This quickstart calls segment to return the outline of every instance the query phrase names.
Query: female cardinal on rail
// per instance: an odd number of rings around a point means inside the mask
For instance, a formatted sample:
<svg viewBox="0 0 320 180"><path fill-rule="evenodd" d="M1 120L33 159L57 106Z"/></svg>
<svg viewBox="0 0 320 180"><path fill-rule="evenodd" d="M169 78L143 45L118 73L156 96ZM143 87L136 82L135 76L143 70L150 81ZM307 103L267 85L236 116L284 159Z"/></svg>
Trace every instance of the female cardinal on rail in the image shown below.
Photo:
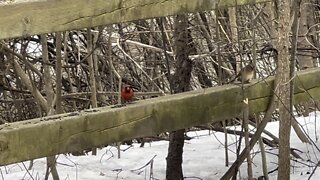
<svg viewBox="0 0 320 180"><path fill-rule="evenodd" d="M133 101L134 93L133 88L131 86L127 85L126 85L122 87L121 93L121 97L124 102L129 102Z"/></svg>
<svg viewBox="0 0 320 180"><path fill-rule="evenodd" d="M251 62L242 69L240 71L237 75L237 76L233 78L234 79L229 82L235 82L233 81L237 80L244 83L250 83L250 82L254 76L255 70L255 65Z"/></svg>
<svg viewBox="0 0 320 180"><path fill-rule="evenodd" d="M238 76L238 80L243 82L244 83L250 83L250 82L254 76L255 70L255 65L251 62L243 68L239 73Z"/></svg>

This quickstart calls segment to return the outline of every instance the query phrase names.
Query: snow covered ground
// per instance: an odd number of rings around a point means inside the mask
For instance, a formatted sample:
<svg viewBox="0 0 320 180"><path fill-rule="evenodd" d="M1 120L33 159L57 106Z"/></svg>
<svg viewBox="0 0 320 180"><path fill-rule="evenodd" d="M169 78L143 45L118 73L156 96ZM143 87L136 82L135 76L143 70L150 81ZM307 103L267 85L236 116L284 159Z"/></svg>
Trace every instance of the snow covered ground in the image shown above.
<svg viewBox="0 0 320 180"><path fill-rule="evenodd" d="M57 160L58 164L57 168L61 180L106 180L127 179L131 180L158 179L165 179L166 160L168 145L168 141L157 141L159 142L146 143L145 147L141 148L136 143L133 146L121 145L121 158L117 159L117 148L109 146L99 150L97 156L88 155L84 156L59 155ZM185 142L183 158L183 167L185 179L194 180L202 179L211 180L219 179L227 171L228 167L225 167L224 146L220 143L224 142L224 134L216 132L205 131L188 132L188 135L194 138ZM294 132L292 130L291 139L291 147L300 150L296 151L303 159L293 159L291 162L291 180L303 180L309 178L319 160L320 153L315 146L301 143ZM0 168L1 172L0 179L6 180L31 179L40 180L44 179L46 164L45 158L34 160L34 168L28 172L26 170L30 162L18 163ZM316 118L320 117L320 112L313 113L308 117L299 117L298 120L314 141L318 147L320 143L315 139L319 138L319 132L320 122L316 122ZM261 159L258 144L252 152L253 156L253 170L255 178L262 176ZM271 171L277 168L277 149L266 146L268 166L268 170ZM238 137L229 134L229 155L230 165L235 159L235 142ZM278 129L278 122L268 123L267 130L277 135ZM246 164L241 165L241 179L246 179ZM317 169L310 179L320 179L320 169ZM277 175L277 171L269 174L270 179L276 179Z"/></svg>

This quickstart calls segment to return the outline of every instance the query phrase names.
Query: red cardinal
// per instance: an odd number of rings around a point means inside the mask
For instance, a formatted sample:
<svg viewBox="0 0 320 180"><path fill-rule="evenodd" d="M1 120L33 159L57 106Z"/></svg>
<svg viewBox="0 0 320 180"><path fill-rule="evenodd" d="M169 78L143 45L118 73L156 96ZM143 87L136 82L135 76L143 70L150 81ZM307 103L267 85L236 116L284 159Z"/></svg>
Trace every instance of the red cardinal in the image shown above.
<svg viewBox="0 0 320 180"><path fill-rule="evenodd" d="M124 102L128 102L133 101L134 93L133 89L129 86L127 85L123 87L122 88L121 93L121 97Z"/></svg>

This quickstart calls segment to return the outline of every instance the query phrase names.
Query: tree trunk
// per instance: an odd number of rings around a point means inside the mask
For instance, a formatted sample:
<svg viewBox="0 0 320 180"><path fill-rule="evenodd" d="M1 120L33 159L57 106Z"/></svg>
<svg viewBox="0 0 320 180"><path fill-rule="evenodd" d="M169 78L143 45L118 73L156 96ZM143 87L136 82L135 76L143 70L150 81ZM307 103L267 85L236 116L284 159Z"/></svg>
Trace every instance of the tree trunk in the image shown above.
<svg viewBox="0 0 320 180"><path fill-rule="evenodd" d="M310 37L306 37L305 34L309 31L308 22L308 15L314 13L311 11L313 5L311 5L308 3L303 3L301 7L300 16L300 18L298 30L298 37L297 41L299 52L297 58L299 65L300 69L306 69L312 67L313 67L313 52L309 50L313 48L307 40L307 39L311 39Z"/></svg>
<svg viewBox="0 0 320 180"><path fill-rule="evenodd" d="M279 158L278 162L279 166L278 179L285 180L290 178L290 138L291 122L291 118L289 110L290 104L290 72L289 49L289 35L291 30L290 23L290 1L284 0L279 0L279 20L277 50L278 48L278 54L277 73L276 77L279 78L279 83L275 85L277 86L276 91L278 97L279 109L279 124L280 122L279 131Z"/></svg>
<svg viewBox="0 0 320 180"><path fill-rule="evenodd" d="M189 30L187 29L188 25L188 20L186 15L178 15L175 20L175 29L174 33L176 53L176 70L174 75L172 79L171 86L174 92L174 93L178 93L183 92L190 90L190 82L192 66L192 62L189 58L190 50L194 48L193 45L191 35ZM182 158L184 142L184 134L185 130L181 129L170 133L170 139L167 159L166 180L183 180L182 162Z"/></svg>
<svg viewBox="0 0 320 180"><path fill-rule="evenodd" d="M51 115L55 113L53 109L49 107L53 107L54 99L54 93L52 85L52 81L50 73L50 66L48 65L47 64L49 64L48 54L47 37L45 34L42 34L41 37L42 46L43 56L43 60L46 64L47 63L45 66L44 64L44 74L43 72L44 80L45 84L44 85L45 91L47 95L47 115ZM46 180L49 178L50 172L54 180L59 180L59 177L58 172L56 168L56 157L54 156L50 156L48 157L47 158L47 168L45 176L45 180ZM59 46L60 50L61 52L61 48Z"/></svg>
<svg viewBox="0 0 320 180"><path fill-rule="evenodd" d="M92 108L97 108L97 91L95 75L95 69L92 55L94 50L92 38L91 28L88 28L87 31L87 50L88 54L90 54L87 60L89 67L89 79L91 91L91 97L90 99ZM92 155L97 155L97 150L94 146L91 150L92 150Z"/></svg>
<svg viewBox="0 0 320 180"><path fill-rule="evenodd" d="M167 163L166 178L168 180L182 180L183 178L182 162L183 162L182 156L183 152L184 140L184 134L185 130L183 129L175 131L174 131L170 133L169 142L169 147L167 159Z"/></svg>

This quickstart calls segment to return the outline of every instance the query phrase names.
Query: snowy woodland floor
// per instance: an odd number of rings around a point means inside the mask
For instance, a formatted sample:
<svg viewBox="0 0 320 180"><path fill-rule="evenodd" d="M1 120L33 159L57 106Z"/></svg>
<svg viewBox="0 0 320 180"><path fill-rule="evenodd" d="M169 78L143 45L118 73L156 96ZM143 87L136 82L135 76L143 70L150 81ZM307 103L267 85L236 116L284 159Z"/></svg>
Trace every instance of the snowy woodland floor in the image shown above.
<svg viewBox="0 0 320 180"><path fill-rule="evenodd" d="M140 144L135 144L132 146L121 145L121 158L117 159L117 148L109 146L99 150L97 156L88 155L84 156L59 155L57 162L59 175L61 180L106 180L127 179L132 180L157 179L161 180L165 178L166 159L168 146L168 141L157 141L159 142L146 143L144 148L139 148ZM183 165L184 175L188 180L209 179L219 179L229 167L225 167L224 148L221 142L224 142L224 134L216 132L201 131L189 132L187 135L194 138L185 142L184 150ZM315 180L320 178L320 167L311 175L320 157L320 153L314 146L301 143L297 138L296 134L292 130L291 139L291 147L300 150L296 152L304 159L293 159L291 162L292 167L291 172L291 180L297 179L302 180L309 178ZM0 180L27 180L31 179L40 180L44 179L46 164L45 158L34 160L34 168L28 172L24 168L29 166L29 162L19 163L7 166L1 168ZM313 113L308 117L299 117L298 120L314 141L320 148L320 142L316 140L320 133L320 122L315 123L315 119L320 118L320 112ZM261 160L258 144L255 148L252 152L253 156L253 171L256 178L262 175ZM277 149L266 147L268 166L268 170L271 171L277 168ZM230 164L235 160L235 143L236 137L233 135L229 135L229 140L230 144L229 148ZM278 129L278 122L268 123L267 130L277 135ZM241 179L246 179L246 164L241 165ZM269 174L270 179L276 179L277 175L277 171ZM153 159L153 163L146 164Z"/></svg>

